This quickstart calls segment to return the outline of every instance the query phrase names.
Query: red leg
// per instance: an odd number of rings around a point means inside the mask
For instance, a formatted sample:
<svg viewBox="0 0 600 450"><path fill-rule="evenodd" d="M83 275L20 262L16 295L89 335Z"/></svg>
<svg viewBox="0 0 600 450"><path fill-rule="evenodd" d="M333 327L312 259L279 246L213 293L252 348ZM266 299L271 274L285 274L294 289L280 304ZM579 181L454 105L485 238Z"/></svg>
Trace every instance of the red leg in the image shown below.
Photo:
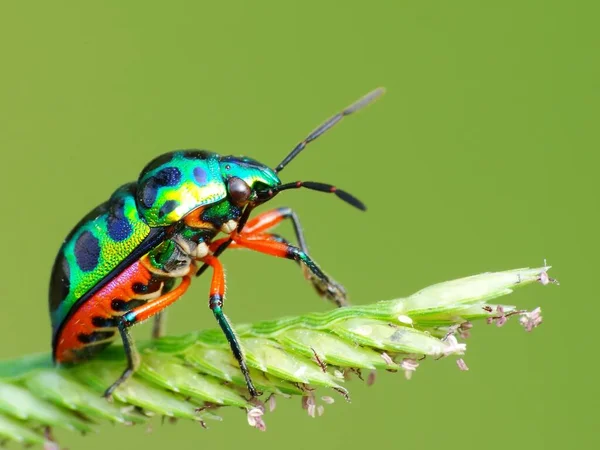
<svg viewBox="0 0 600 450"><path fill-rule="evenodd" d="M236 234L235 233L230 236L239 248L245 248L269 255L277 257L295 260L303 265L310 272L309 277L315 288L319 294L326 297L340 306L346 306L346 293L343 287L333 280L328 277L310 257L303 250L288 243L276 240L274 236L262 233L255 235L248 235L244 233Z"/></svg>
<svg viewBox="0 0 600 450"><path fill-rule="evenodd" d="M302 228L298 217L292 209L288 207L281 207L261 214L250 220L244 227L241 233L246 233L253 234L261 232L265 232L271 230L283 220L288 219L292 221L299 247L304 253L308 253L308 249L305 240Z"/></svg>
<svg viewBox="0 0 600 450"><path fill-rule="evenodd" d="M202 259L204 263L212 267L213 273L210 289L209 306L218 322L230 345L232 351L239 364L250 394L254 397L260 395L253 385L240 344L235 333L223 311L224 298L225 292L225 279L223 267L217 257L210 255Z"/></svg>
<svg viewBox="0 0 600 450"><path fill-rule="evenodd" d="M290 219L293 224L296 236L298 240L300 248L307 254L307 248L301 226L298 217L292 209L287 207L282 207L262 213L247 222L242 231L241 234L245 236L256 235L264 235L264 239L268 239L270 235L266 232L271 230L281 222L286 219ZM220 245L226 242L230 238L222 238L212 242L210 246L211 251L215 251ZM228 248L240 248L235 243L231 243Z"/></svg>
<svg viewBox="0 0 600 450"><path fill-rule="evenodd" d="M260 214L248 221L243 230L243 233L253 234L256 233L270 230L273 228L285 219L295 215L290 208L277 208Z"/></svg>
<svg viewBox="0 0 600 450"><path fill-rule="evenodd" d="M142 305L127 312L118 318L117 327L123 341L124 350L127 357L127 367L120 377L105 391L104 396L109 399L115 390L132 376L138 368L140 363L140 356L129 333L128 328L133 325L148 319L179 299L183 295L190 285L191 279L189 274L182 278L181 283L174 289ZM195 272L195 267L192 265L189 273Z"/></svg>
<svg viewBox="0 0 600 450"><path fill-rule="evenodd" d="M247 248L274 256L282 257L296 260L303 267L305 276L313 285L319 295L324 296L333 301L339 306L347 305L346 294L343 287L323 273L313 260L309 257L302 229L297 215L289 208L284 207L265 212L248 221L240 233L233 232L230 236L213 241L209 246L210 250L214 253L223 244L233 239L228 248ZM288 241L267 232L286 219L291 219L300 248L291 246Z"/></svg>
<svg viewBox="0 0 600 450"><path fill-rule="evenodd" d="M185 275L182 279L181 283L174 289L155 299L151 300L127 313L123 317L128 325L145 321L176 301L186 292L189 287L191 280L190 275ZM195 268L191 270L195 272Z"/></svg>
<svg viewBox="0 0 600 450"><path fill-rule="evenodd" d="M264 233L260 232L255 234L250 234L245 231L241 233L241 234L248 239L257 240L255 239L264 240L282 240L276 236L269 233ZM224 243L230 239L229 237L224 237L211 242L209 246L210 251L214 252ZM243 247L236 243L237 242L233 242L227 247L230 249L238 249Z"/></svg>

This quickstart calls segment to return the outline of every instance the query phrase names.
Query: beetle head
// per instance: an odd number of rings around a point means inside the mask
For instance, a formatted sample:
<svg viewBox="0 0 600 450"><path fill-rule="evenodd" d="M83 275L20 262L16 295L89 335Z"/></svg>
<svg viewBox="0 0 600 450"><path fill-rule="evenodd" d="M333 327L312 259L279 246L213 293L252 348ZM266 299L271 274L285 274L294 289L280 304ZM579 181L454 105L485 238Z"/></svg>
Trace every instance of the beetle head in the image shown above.
<svg viewBox="0 0 600 450"><path fill-rule="evenodd" d="M245 157L230 156L225 156L220 158L220 163L221 173L227 187L228 195L231 202L238 206L244 206L249 204L253 207L273 197L278 191L281 182L275 171L269 167L251 158Z"/></svg>

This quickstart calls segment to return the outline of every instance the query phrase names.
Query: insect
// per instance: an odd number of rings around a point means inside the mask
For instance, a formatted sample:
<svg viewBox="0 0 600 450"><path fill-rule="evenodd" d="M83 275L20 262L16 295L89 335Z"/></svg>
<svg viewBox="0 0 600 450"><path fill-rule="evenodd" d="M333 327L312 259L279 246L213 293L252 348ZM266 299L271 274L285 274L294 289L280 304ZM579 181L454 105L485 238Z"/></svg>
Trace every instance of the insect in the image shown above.
<svg viewBox="0 0 600 450"><path fill-rule="evenodd" d="M278 208L250 218L253 209L285 190L303 188L334 194L346 203L365 211L365 205L350 194L329 184L301 181L282 183L278 174L308 145L340 121L378 98L385 91L379 87L319 126L301 142L273 169L249 157L224 156L204 150L184 150L167 153L156 158L143 169L137 181L123 185L104 203L95 208L78 223L66 238L55 260L50 281L49 304L53 334L52 342L54 363L77 363L93 357L119 336L122 340L127 359L127 366L121 376L103 394L109 399L115 389L129 378L139 366L140 358L128 328L155 316L153 338L161 335L162 311L186 293L193 276L212 268L209 305L228 341L252 396L259 395L251 379L241 347L223 310L225 283L223 269L219 257L227 248L244 248L298 262L318 293L340 306L345 304L346 294L344 288L324 273L309 255L298 216L289 208ZM284 219L293 223L298 247L270 231Z"/></svg>

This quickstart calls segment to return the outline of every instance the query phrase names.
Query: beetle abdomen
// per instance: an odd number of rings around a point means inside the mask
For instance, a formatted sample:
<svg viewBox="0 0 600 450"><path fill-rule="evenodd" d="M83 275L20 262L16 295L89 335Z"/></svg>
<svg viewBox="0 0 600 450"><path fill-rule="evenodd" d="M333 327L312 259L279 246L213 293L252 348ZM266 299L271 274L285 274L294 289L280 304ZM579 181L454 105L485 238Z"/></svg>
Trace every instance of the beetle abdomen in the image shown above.
<svg viewBox="0 0 600 450"><path fill-rule="evenodd" d="M58 362L79 362L90 358L103 349L119 336L117 325L120 316L146 303L149 298L157 296L161 294L163 283L152 275L139 259L83 302L70 318L59 330L55 340L54 359Z"/></svg>
<svg viewBox="0 0 600 450"><path fill-rule="evenodd" d="M51 277L49 302L53 333L55 334L77 301L112 271L149 235L150 229L138 214L135 199L135 183L130 183L119 188L108 201L92 211L78 223L67 237L56 258Z"/></svg>

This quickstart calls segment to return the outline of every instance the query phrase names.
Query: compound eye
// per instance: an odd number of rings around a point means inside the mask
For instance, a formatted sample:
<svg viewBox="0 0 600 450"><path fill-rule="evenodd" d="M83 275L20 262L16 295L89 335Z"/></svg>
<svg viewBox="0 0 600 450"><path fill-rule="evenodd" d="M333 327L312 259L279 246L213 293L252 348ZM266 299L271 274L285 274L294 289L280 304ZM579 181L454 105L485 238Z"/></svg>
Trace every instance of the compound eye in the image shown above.
<svg viewBox="0 0 600 450"><path fill-rule="evenodd" d="M233 204L237 206L242 206L249 202L252 192L251 188L245 181L240 178L236 177L231 177L228 181L228 189L230 198Z"/></svg>

